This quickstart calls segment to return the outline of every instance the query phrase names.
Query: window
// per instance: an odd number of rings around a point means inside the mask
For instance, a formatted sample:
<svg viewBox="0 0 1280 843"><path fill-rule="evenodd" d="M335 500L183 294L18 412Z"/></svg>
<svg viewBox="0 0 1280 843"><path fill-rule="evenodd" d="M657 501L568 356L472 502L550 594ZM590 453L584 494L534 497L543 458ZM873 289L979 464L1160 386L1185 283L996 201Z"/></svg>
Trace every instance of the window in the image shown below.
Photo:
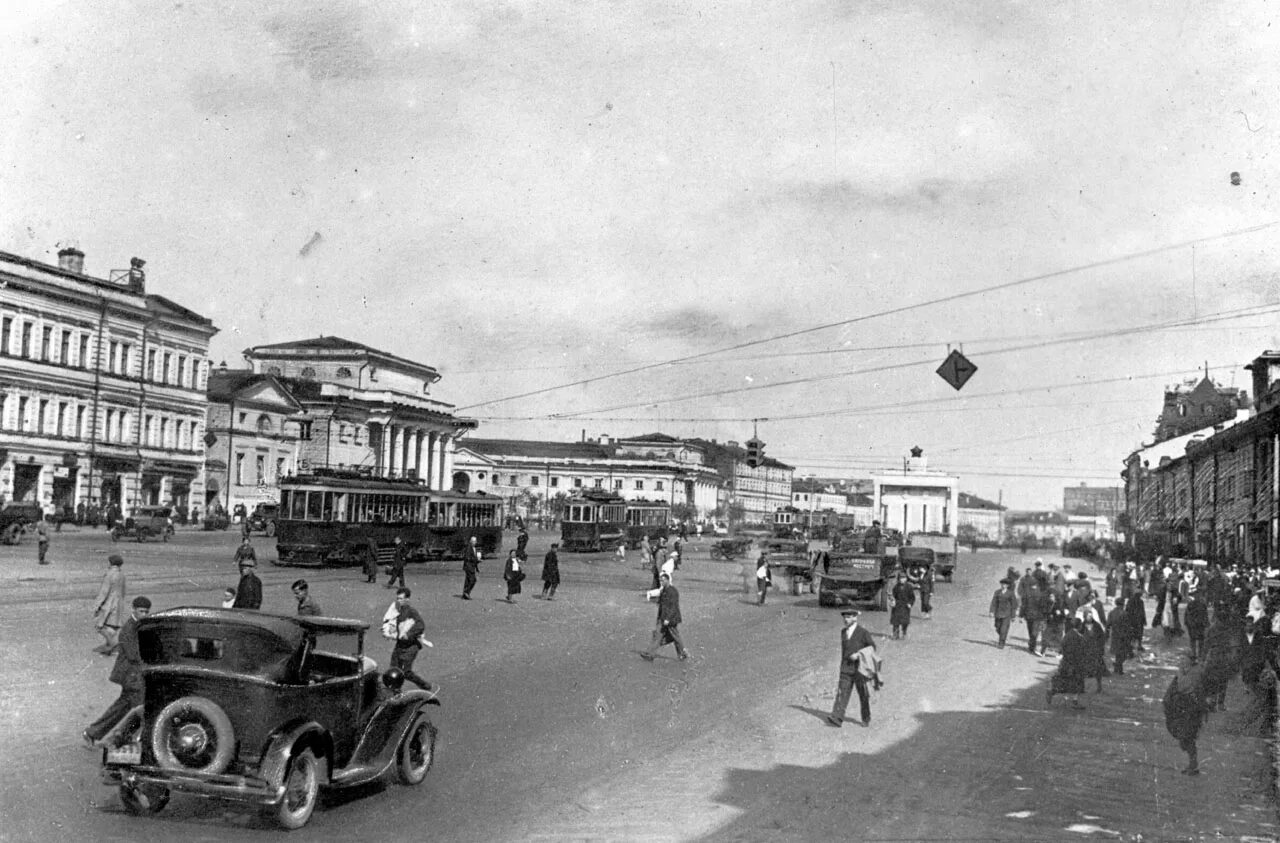
<svg viewBox="0 0 1280 843"><path fill-rule="evenodd" d="M189 386L194 389L198 387L198 381L200 366L200 362L199 358L192 358L190 368L190 382Z"/></svg>
<svg viewBox="0 0 1280 843"><path fill-rule="evenodd" d="M159 429L159 441L158 443L160 447L169 447L169 420L161 417Z"/></svg>
<svg viewBox="0 0 1280 843"><path fill-rule="evenodd" d="M166 351L163 355L162 383L168 384L170 381L172 355Z"/></svg>
<svg viewBox="0 0 1280 843"><path fill-rule="evenodd" d="M594 483L594 487L598 489L603 488L604 484L603 479L595 479Z"/></svg>
<svg viewBox="0 0 1280 843"><path fill-rule="evenodd" d="M350 368L343 366L337 368L336 373L336 378L350 378L353 376Z"/></svg>
<svg viewBox="0 0 1280 843"><path fill-rule="evenodd" d="M266 457L260 454L255 456L255 476L257 485L263 485L266 481Z"/></svg>
<svg viewBox="0 0 1280 843"><path fill-rule="evenodd" d="M76 411L75 434L78 438L85 438L86 435L85 422L86 411L84 407L78 407Z"/></svg>
<svg viewBox="0 0 1280 843"><path fill-rule="evenodd" d="M46 431L49 401L45 399L40 399L38 405L38 414L36 419L35 428L35 433L45 433Z"/></svg>
<svg viewBox="0 0 1280 843"><path fill-rule="evenodd" d="M1177 407L1177 412L1179 417L1185 417L1187 414L1187 405L1184 403L1180 403Z"/></svg>
<svg viewBox="0 0 1280 843"><path fill-rule="evenodd" d="M638 491L644 491L644 480L636 480L634 488Z"/></svg>
<svg viewBox="0 0 1280 843"><path fill-rule="evenodd" d="M243 453L237 453L235 460L235 484L243 484L243 479L245 456Z"/></svg>
<svg viewBox="0 0 1280 843"><path fill-rule="evenodd" d="M262 414L257 421L257 431L261 434L268 434L272 432L273 428L272 422L268 415Z"/></svg>
<svg viewBox="0 0 1280 843"><path fill-rule="evenodd" d="M363 441L363 426L355 425L352 430L352 440L355 445L361 445Z"/></svg>
<svg viewBox="0 0 1280 843"><path fill-rule="evenodd" d="M10 345L12 333L13 322L13 318L5 316L0 323L0 354L6 355L10 355Z"/></svg>
<svg viewBox="0 0 1280 843"><path fill-rule="evenodd" d="M110 341L108 347L107 371L110 373L116 373L116 364L118 353L119 344L114 341Z"/></svg>
<svg viewBox="0 0 1280 843"><path fill-rule="evenodd" d="M301 420L298 422L299 426L299 439L305 441L311 440L312 436L312 420Z"/></svg>
<svg viewBox="0 0 1280 843"><path fill-rule="evenodd" d="M517 475L509 475L509 485L514 486L518 486L518 479Z"/></svg>
<svg viewBox="0 0 1280 843"><path fill-rule="evenodd" d="M130 371L131 345L125 343L121 345L120 374L128 375Z"/></svg>
<svg viewBox="0 0 1280 843"><path fill-rule="evenodd" d="M574 478L573 484L575 488L583 488L583 480L580 478Z"/></svg>
<svg viewBox="0 0 1280 843"><path fill-rule="evenodd" d="M530 486L540 486L540 480L539 476L535 475L531 475L530 480Z"/></svg>
<svg viewBox="0 0 1280 843"><path fill-rule="evenodd" d="M69 405L65 402L60 402L58 406L57 423L55 433L60 436L68 435L65 427L67 420Z"/></svg>
<svg viewBox="0 0 1280 843"><path fill-rule="evenodd" d="M179 355L177 359L177 367L175 384L183 387L185 380L186 366L187 360L185 356Z"/></svg>
<svg viewBox="0 0 1280 843"><path fill-rule="evenodd" d="M282 374L281 370L279 366L268 366L267 373L272 376L279 376Z"/></svg>
<svg viewBox="0 0 1280 843"><path fill-rule="evenodd" d="M105 424L103 434L105 440L112 441L113 437L113 431L115 419L115 411L111 409L107 409L105 416Z"/></svg>
<svg viewBox="0 0 1280 843"><path fill-rule="evenodd" d="M28 322L24 322L22 327L21 348L20 356L24 358L31 358L32 324Z"/></svg>
<svg viewBox="0 0 1280 843"><path fill-rule="evenodd" d="M624 481L620 479L614 480L614 490L622 490Z"/></svg>
<svg viewBox="0 0 1280 843"><path fill-rule="evenodd" d="M89 357L89 347L90 335L81 333L79 343L79 351L78 364L80 368L87 368Z"/></svg>
<svg viewBox="0 0 1280 843"><path fill-rule="evenodd" d="M301 371L301 377L304 379L314 379L316 375L315 369L312 367L304 367Z"/></svg>
<svg viewBox="0 0 1280 843"><path fill-rule="evenodd" d="M184 431L184 423L180 420L175 420L174 425L174 431L173 448L181 449L185 447L185 443L183 439Z"/></svg>
<svg viewBox="0 0 1280 843"><path fill-rule="evenodd" d="M146 379L154 381L155 379L156 367L156 351L153 349L148 351L146 363L146 371L145 375Z"/></svg>
<svg viewBox="0 0 1280 843"><path fill-rule="evenodd" d="M655 491L664 491L664 481L659 480L655 482Z"/></svg>
<svg viewBox="0 0 1280 843"><path fill-rule="evenodd" d="M340 423L338 427L338 438L339 442L344 444L348 443L350 436L348 426L344 423Z"/></svg>
<svg viewBox="0 0 1280 843"><path fill-rule="evenodd" d="M41 361L49 361L51 357L52 327L46 326L42 328L41 343Z"/></svg>
<svg viewBox="0 0 1280 843"><path fill-rule="evenodd" d="M286 459L282 457L278 457L276 460L275 473L275 479L278 480L286 475Z"/></svg>
<svg viewBox="0 0 1280 843"><path fill-rule="evenodd" d="M549 485L554 488L559 486L559 482L560 478L555 476L551 476L549 480Z"/></svg>
<svg viewBox="0 0 1280 843"><path fill-rule="evenodd" d="M70 357L71 331L65 329L61 332L60 343L60 348L59 361L64 365L69 365Z"/></svg>

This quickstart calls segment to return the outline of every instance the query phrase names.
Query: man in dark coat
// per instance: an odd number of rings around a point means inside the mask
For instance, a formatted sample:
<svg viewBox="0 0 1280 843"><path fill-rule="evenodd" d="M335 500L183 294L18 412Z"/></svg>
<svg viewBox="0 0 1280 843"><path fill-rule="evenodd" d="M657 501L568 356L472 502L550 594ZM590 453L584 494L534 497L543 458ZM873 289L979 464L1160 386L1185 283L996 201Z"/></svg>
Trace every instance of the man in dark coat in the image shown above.
<svg viewBox="0 0 1280 843"><path fill-rule="evenodd" d="M1199 775L1196 741L1208 709L1204 696L1202 667L1193 667L1185 673L1172 679L1162 700L1167 731L1178 740L1179 745L1188 756L1188 766L1180 772L1186 775Z"/></svg>
<svg viewBox="0 0 1280 843"><path fill-rule="evenodd" d="M121 691L118 697L97 720L81 733L86 747L92 748L130 711L143 703L142 663L139 648L137 628L138 622L149 615L152 603L146 596L138 596L132 602L132 613L121 628L118 640L118 655L109 678L111 682L120 685Z"/></svg>
<svg viewBox="0 0 1280 843"><path fill-rule="evenodd" d="M517 557L522 561L527 560L527 554L526 550L529 540L529 535L525 527L522 526L517 537L517 544L515 552Z"/></svg>
<svg viewBox="0 0 1280 843"><path fill-rule="evenodd" d="M1046 691L1046 705L1051 705L1053 696L1057 694L1064 694L1072 697L1072 708L1084 708L1078 698L1084 691L1084 678L1091 672L1089 647L1081 632L1079 619L1069 617L1062 643L1062 658L1058 669Z"/></svg>
<svg viewBox="0 0 1280 843"><path fill-rule="evenodd" d="M477 546L477 538L472 536L464 553L463 561L464 577L464 587L462 599L471 600L471 592L476 582L481 555Z"/></svg>
<svg viewBox="0 0 1280 843"><path fill-rule="evenodd" d="M1004 649L1011 624L1018 613L1018 600L1011 587L1012 583L1008 577L1000 580L1000 587L993 595L988 612L994 619L995 629L998 635L998 648Z"/></svg>
<svg viewBox="0 0 1280 843"><path fill-rule="evenodd" d="M1044 632L1050 609L1050 598L1048 590L1048 579L1042 570L1038 570L1032 575L1033 585L1028 589L1026 598L1021 604L1020 611L1026 622L1028 639L1028 650L1033 654L1044 655Z"/></svg>
<svg viewBox="0 0 1280 843"><path fill-rule="evenodd" d="M649 662L654 660L656 651L667 643L674 643L680 661L687 659L688 655L678 631L678 627L682 620L677 589L672 585L668 574L664 573L660 575L660 590L657 620L649 648L640 655Z"/></svg>
<svg viewBox="0 0 1280 843"><path fill-rule="evenodd" d="M1111 654L1113 658L1114 672L1118 675L1124 675L1123 667L1124 662L1133 656L1132 645L1132 634L1129 628L1129 619L1125 609L1126 601L1133 598L1122 596L1117 596L1115 605L1107 617L1107 624Z"/></svg>
<svg viewBox="0 0 1280 843"><path fill-rule="evenodd" d="M897 580L891 591L891 604L890 621L892 626L894 639L906 638L910 621L911 608L915 601L915 590L907 580L905 573L899 572Z"/></svg>
<svg viewBox="0 0 1280 843"><path fill-rule="evenodd" d="M234 555L233 560L237 566L246 560L253 560L256 564L256 552L251 542L250 537L246 535L242 538L242 542L237 548Z"/></svg>
<svg viewBox="0 0 1280 843"><path fill-rule="evenodd" d="M1125 609L1127 622L1125 627L1129 637L1132 651L1137 652L1144 650L1142 642L1147 622L1145 607L1141 591L1135 591L1125 602Z"/></svg>
<svg viewBox="0 0 1280 843"><path fill-rule="evenodd" d="M262 598L262 583L255 573L256 561L252 559L245 559L240 562L240 578L232 608L257 610L261 608Z"/></svg>
<svg viewBox="0 0 1280 843"><path fill-rule="evenodd" d="M1209 623L1208 605L1198 588L1191 588L1188 593L1188 600L1185 611L1185 625L1189 641L1191 665L1196 665L1204 653L1205 638Z"/></svg>
<svg viewBox="0 0 1280 843"><path fill-rule="evenodd" d="M309 595L309 585L305 579L297 579L291 586L291 590L297 601L297 616L319 616L323 614L319 604Z"/></svg>
<svg viewBox="0 0 1280 843"><path fill-rule="evenodd" d="M541 576L543 583L542 598L547 600L554 599L555 593L560 581L560 577L558 565L558 543L553 543L544 557L544 562Z"/></svg>
<svg viewBox="0 0 1280 843"><path fill-rule="evenodd" d="M852 691L856 688L859 698L861 722L863 726L869 726L871 714L867 685L868 673L872 674L875 687L879 689L878 663L873 670L864 670L867 666L863 660L878 661L873 655L876 649L874 641L869 631L858 624L859 610L847 607L842 612L843 627L841 631L841 656L838 688L832 711L826 718L829 724L840 728L845 718L845 713Z"/></svg>
<svg viewBox="0 0 1280 843"><path fill-rule="evenodd" d="M390 588L397 587L402 588L406 586L404 574L408 550L400 535L396 535L394 539L393 557L391 561L389 579L385 587Z"/></svg>

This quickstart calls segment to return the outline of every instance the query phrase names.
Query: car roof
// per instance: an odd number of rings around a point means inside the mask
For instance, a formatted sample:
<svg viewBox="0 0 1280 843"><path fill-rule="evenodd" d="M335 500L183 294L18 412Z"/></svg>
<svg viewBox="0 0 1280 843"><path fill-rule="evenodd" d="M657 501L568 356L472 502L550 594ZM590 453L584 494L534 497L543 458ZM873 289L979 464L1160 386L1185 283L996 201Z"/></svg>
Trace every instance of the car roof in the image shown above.
<svg viewBox="0 0 1280 843"><path fill-rule="evenodd" d="M193 620L224 623L230 625L252 626L275 634L283 638L290 638L298 634L298 629L324 633L358 632L369 628L369 624L361 620L311 616L280 615L249 610L186 606L165 610L151 614L145 622Z"/></svg>

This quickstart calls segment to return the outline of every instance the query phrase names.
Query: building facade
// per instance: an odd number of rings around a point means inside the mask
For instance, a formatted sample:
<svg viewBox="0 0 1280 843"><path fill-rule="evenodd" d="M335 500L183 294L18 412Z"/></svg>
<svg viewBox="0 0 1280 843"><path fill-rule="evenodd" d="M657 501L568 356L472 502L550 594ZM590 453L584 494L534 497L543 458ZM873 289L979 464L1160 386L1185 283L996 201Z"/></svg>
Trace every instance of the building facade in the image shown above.
<svg viewBox="0 0 1280 843"><path fill-rule="evenodd" d="M251 513L256 503L278 503L280 499L278 480L296 472L301 425L297 418L305 411L284 385L274 376L256 374L249 370L230 370L219 368L210 373L208 384L206 483L205 513L220 508L233 513L239 504Z"/></svg>
<svg viewBox="0 0 1280 843"><path fill-rule="evenodd" d="M872 475L874 490L873 496L875 517L886 528L899 530L906 535L915 532L944 533L957 536L959 523L958 477L929 470L922 449L911 448L911 455L902 471L881 472Z"/></svg>
<svg viewBox="0 0 1280 843"><path fill-rule="evenodd" d="M1237 411L1249 408L1248 391L1218 385L1209 378L1206 373L1204 377L1166 388L1161 413L1157 421L1154 439L1156 443L1180 436L1233 419Z"/></svg>
<svg viewBox="0 0 1280 843"><path fill-rule="evenodd" d="M958 496L958 526L960 538L970 540L974 539L985 542L1003 542L1005 534L1005 507L999 503L990 501L971 494L961 492Z"/></svg>
<svg viewBox="0 0 1280 843"><path fill-rule="evenodd" d="M458 436L479 426L476 420L454 416L454 406L430 397L432 386L441 379L436 369L349 340L324 336L314 339L252 347L242 352L253 374L274 376L303 410L294 417L298 425L297 471L303 473L319 468L350 470L376 477L413 477L431 489L453 489L453 463Z"/></svg>
<svg viewBox="0 0 1280 843"><path fill-rule="evenodd" d="M1115 519L1124 509L1124 490L1122 486L1095 487L1082 483L1078 486L1065 487L1063 493L1063 512L1068 515L1092 515L1103 516L1109 519Z"/></svg>
<svg viewBox="0 0 1280 843"><path fill-rule="evenodd" d="M740 521L746 524L772 526L777 511L791 506L794 468L767 456L753 466L747 461L747 451L735 442L718 443L714 440L690 439L684 441L702 452L705 463L716 470L726 485L729 506L741 512Z"/></svg>
<svg viewBox="0 0 1280 843"><path fill-rule="evenodd" d="M0 496L7 500L35 501L65 517L89 508L128 507L144 504L173 504L181 512L204 499L204 445L209 341L217 331L210 320L146 290L145 261L133 257L128 270L112 270L106 279L85 274L84 253L71 247L61 250L57 267L0 251L0 462Z"/></svg>

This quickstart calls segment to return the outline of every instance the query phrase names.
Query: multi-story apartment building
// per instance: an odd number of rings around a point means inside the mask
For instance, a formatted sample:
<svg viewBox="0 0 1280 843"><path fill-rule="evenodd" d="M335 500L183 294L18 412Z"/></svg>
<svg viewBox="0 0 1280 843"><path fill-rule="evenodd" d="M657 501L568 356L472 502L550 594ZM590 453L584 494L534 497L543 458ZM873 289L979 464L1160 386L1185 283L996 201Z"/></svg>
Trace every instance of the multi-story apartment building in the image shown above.
<svg viewBox="0 0 1280 843"><path fill-rule="evenodd" d="M1204 377L1166 388L1161 413L1158 419L1154 437L1155 443L1187 434L1206 427L1232 420L1238 411L1249 409L1248 391L1218 385L1209 378L1207 372Z"/></svg>
<svg viewBox="0 0 1280 843"><path fill-rule="evenodd" d="M1138 449L1127 457L1124 470L1126 510L1119 525L1128 542L1143 554L1192 555L1221 562L1237 561L1271 563L1277 558L1277 537L1280 533L1280 401L1280 352L1266 351L1248 366L1253 376L1253 409L1237 411L1234 419L1220 421L1209 427Z"/></svg>
<svg viewBox="0 0 1280 843"><path fill-rule="evenodd" d="M1114 520L1124 509L1124 491L1122 486L1097 487L1082 483L1077 486L1064 487L1063 496L1063 512L1068 515L1091 515L1102 516Z"/></svg>
<svg viewBox="0 0 1280 843"><path fill-rule="evenodd" d="M794 468L767 456L753 466L749 463L747 450L734 441L719 443L714 440L691 439L683 441L703 451L705 463L715 469L725 481L731 506L740 507L742 521L749 524L772 525L777 511L791 505Z"/></svg>
<svg viewBox="0 0 1280 843"><path fill-rule="evenodd" d="M454 406L430 397L432 386L441 379L436 369L349 340L324 336L314 339L252 347L243 352L254 374L275 376L304 411L294 417L298 424L298 471L303 472L318 468L354 469L374 476L416 478L432 489L454 488L454 457L458 436L479 426L476 420L454 416Z"/></svg>
<svg viewBox="0 0 1280 843"><path fill-rule="evenodd" d="M0 251L0 482L0 495L9 500L35 501L66 516L80 508L166 503L182 508L204 500L205 385L208 372L208 343L217 330L209 320L164 297L146 292L145 261L133 257L127 270L112 270L106 279L86 274L82 251L65 247L56 266Z"/></svg>
<svg viewBox="0 0 1280 843"><path fill-rule="evenodd" d="M258 502L279 502L279 478L296 472L300 426L296 418L305 412L287 387L272 375L256 374L249 370L231 370L220 368L210 372L208 383L206 490L205 512L220 506L233 513L237 505L243 505L249 513Z"/></svg>

